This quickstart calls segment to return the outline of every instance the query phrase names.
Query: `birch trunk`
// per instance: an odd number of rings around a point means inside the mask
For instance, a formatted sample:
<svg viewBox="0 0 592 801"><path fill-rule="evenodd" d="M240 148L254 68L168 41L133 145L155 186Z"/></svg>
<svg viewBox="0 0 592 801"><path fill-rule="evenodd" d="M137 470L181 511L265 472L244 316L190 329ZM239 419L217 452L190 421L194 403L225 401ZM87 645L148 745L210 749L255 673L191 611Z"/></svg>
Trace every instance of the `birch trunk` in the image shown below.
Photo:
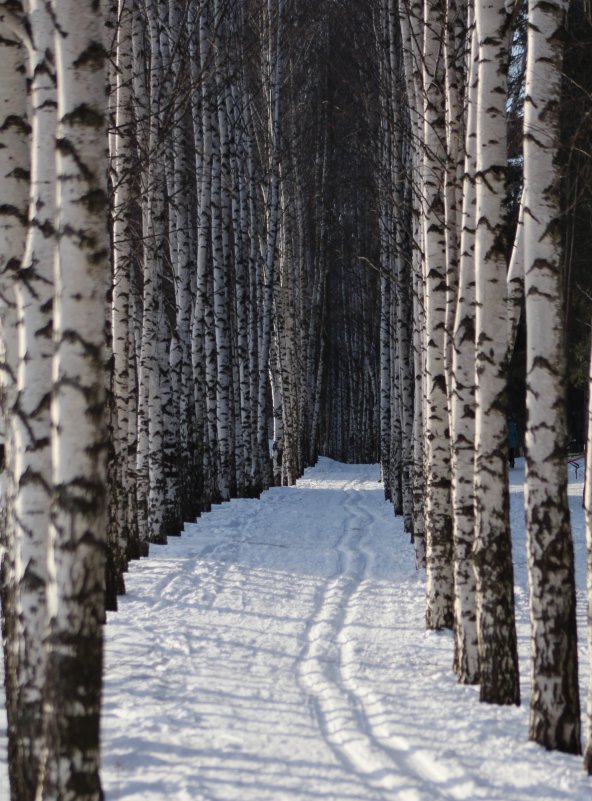
<svg viewBox="0 0 592 801"><path fill-rule="evenodd" d="M390 69L389 48L389 32L386 4L381 2L378 6L376 25L378 38L378 52L380 75L380 128L378 145L380 164L380 175L378 189L380 206L378 219L380 248L380 296L381 300L380 319L380 407L381 477L384 488L386 500L392 500L390 447L391 439L391 348L392 342L391 321L392 313L391 306L395 301L395 296L391 289L392 278L391 253L392 240L390 227L391 183L391 165L392 159L391 130L392 126L390 97L392 89L392 77Z"/></svg>
<svg viewBox="0 0 592 801"><path fill-rule="evenodd" d="M393 212L396 220L394 246L395 250L394 269L396 296L395 335L397 339L398 365L400 392L401 437L402 441L401 466L402 507L405 532L413 534L413 429L414 395L412 329L412 316L411 223L411 204L412 190L410 173L412 158L409 137L411 124L406 112L400 105L404 90L403 64L398 64L402 59L396 55L395 27L397 16L394 2L389 2L390 60L392 74L396 83L391 101L394 122L392 178L395 204Z"/></svg>
<svg viewBox="0 0 592 801"><path fill-rule="evenodd" d="M152 346L156 338L153 332L147 337L142 336L145 295L152 290L150 281L146 282L144 274L142 280L142 288L139 293L141 300L135 306L135 328L134 335L137 346L137 394L135 458L133 469L135 477L138 526L139 555L146 556L150 539L149 520L149 501L150 487L148 418L149 384L146 375L146 346ZM149 200L149 182L146 176L147 168L145 161L148 157L150 146L150 111L149 92L147 82L147 64L146 41L144 12L140 7L139 0L134 0L132 8L133 92L138 158L142 168L139 177L142 214L140 252L142 260L141 265L144 269L143 259L145 218L144 208Z"/></svg>
<svg viewBox="0 0 592 801"><path fill-rule="evenodd" d="M176 410L179 430L178 435L180 452L177 457L179 465L181 520L193 520L200 511L200 500L197 496L195 481L195 460L196 442L192 364L191 357L191 329L194 297L195 267L194 238L195 234L193 195L196 188L193 164L195 159L193 133L191 126L191 108L181 88L191 75L189 60L190 48L189 37L193 31L184 3L179 0L171 0L169 7L170 35L174 44L172 63L174 83L175 108L173 132L174 198L169 214L176 231L176 251L173 255L176 305L176 327L177 341L180 352L180 363L178 376L179 394ZM192 92L188 99L191 103L197 93Z"/></svg>
<svg viewBox="0 0 592 801"><path fill-rule="evenodd" d="M477 143L476 233L475 248L476 278L476 439L475 470L476 526L474 549L477 584L477 618L479 645L481 700L489 703L518 704L520 699L514 609L513 571L511 551L507 468L506 371L507 341L506 296L506 266L503 211L506 168L506 117L508 38L508 15L502 0L477 0L475 7L479 65L476 121Z"/></svg>
<svg viewBox="0 0 592 801"><path fill-rule="evenodd" d="M198 472L199 476L198 487L202 508L207 509L211 501L210 492L204 477L211 473L210 460L210 446L206 418L205 314L208 301L207 292L207 274L211 205L211 173L212 123L208 93L209 84L204 78L202 84L200 72L205 73L209 51L209 30L206 7L198 16L196 11L192 9L190 20L193 30L190 40L193 125L196 164L197 196L196 287L192 321L191 356L192 360Z"/></svg>
<svg viewBox="0 0 592 801"><path fill-rule="evenodd" d="M141 365L145 370L145 379L148 384L147 428L148 432L149 495L148 504L150 542L166 543L170 520L175 515L170 506L169 484L165 464L166 443L164 390L168 379L168 358L163 343L163 329L166 325L164 303L164 277L167 265L166 209L165 204L166 186L163 100L166 80L161 43L161 27L159 23L159 11L163 7L154 0L146 0L147 25L150 45L149 99L150 105L149 146L147 164L148 191L143 198L145 292L148 284L149 300L144 300L143 358Z"/></svg>
<svg viewBox="0 0 592 801"><path fill-rule="evenodd" d="M284 42L283 36L285 0L278 0L275 38L270 38L269 47L273 58L269 89L270 106L269 111L270 140L269 145L269 169L270 173L266 213L267 231L265 246L264 299L261 308L260 322L259 371L257 416L258 422L258 445L263 464L269 464L267 437L267 397L269 358L272 332L272 308L274 279L279 222L280 192L280 160L282 105L283 53ZM272 22L270 18L269 23L271 29Z"/></svg>
<svg viewBox="0 0 592 801"><path fill-rule="evenodd" d="M4 654L4 681L8 729L8 769L11 792L15 798L24 798L28 794L32 777L25 750L26 739L20 733L20 720L19 662L20 658L16 568L16 534L13 519L14 498L16 493L15 472L15 416L18 349L15 279L24 254L29 193L30 153L30 127L28 119L25 50L22 27L22 11L12 3L8 14L4 2L0 7L0 32L2 39L0 50L0 174L5 195L0 211L0 343L0 442L3 463L0 469L1 492L0 525L0 607L2 615L2 635Z"/></svg>
<svg viewBox="0 0 592 801"><path fill-rule="evenodd" d="M592 604L589 600L592 596L592 484L591 475L589 470L585 480L584 501L587 553L587 594L588 598L587 617L588 654L592 654ZM588 774L592 775L592 679L589 679L588 686L586 722L586 741L584 753L584 767ZM586 454L592 454L592 390L592 348L591 346L588 382L589 391L587 429Z"/></svg>
<svg viewBox="0 0 592 801"><path fill-rule="evenodd" d="M425 476L424 422L425 326L425 310L422 267L423 257L423 243L421 229L421 196L417 178L421 173L422 155L421 144L423 140L423 87L422 83L423 15L421 3L407 1L399 6L399 19L401 31L406 92L410 118L410 133L409 137L411 186L410 198L411 214L411 253L412 329L412 352L414 395L412 449L413 540L417 568L425 567L426 558L424 500Z"/></svg>
<svg viewBox="0 0 592 801"><path fill-rule="evenodd" d="M474 266L476 217L475 216L477 77L477 40L473 29L471 37L472 43L467 88L467 113L465 155L464 186L461 214L461 240L459 264L458 296L452 338L452 383L450 395L452 462L452 486L455 596L455 650L454 663L459 682L473 684L479 681L478 643L476 617L476 581L473 557L475 515L474 511L475 427L475 270Z"/></svg>
<svg viewBox="0 0 592 801"><path fill-rule="evenodd" d="M382 223L383 229L381 238L382 242L381 269L381 308L380 325L381 405L380 419L381 429L381 468L386 500L392 500L390 461L391 400L391 342L392 338L391 327L391 276L389 268L388 235L385 219Z"/></svg>
<svg viewBox="0 0 592 801"><path fill-rule="evenodd" d="M528 35L524 121L524 206L525 286L527 333L527 354L526 503L531 625L532 682L529 738L550 749L580 754L580 714L578 680L575 584L573 554L567 492L567 445L565 411L565 370L561 262L559 127L563 44L562 35L566 3L530 0L528 11Z"/></svg>
<svg viewBox="0 0 592 801"><path fill-rule="evenodd" d="M56 347L52 401L52 436L54 496L51 538L53 553L49 599L48 680L45 706L46 726L46 751L38 801L98 801L102 796L99 778L99 721L102 675L102 625L104 621L104 556L106 540L106 457L108 444L104 407L105 403L104 356L106 297L110 274L107 216L106 54L103 41L104 21L99 3L60 0L51 4L55 22L58 87L57 171L58 245L56 254L54 335Z"/></svg>
<svg viewBox="0 0 592 801"><path fill-rule="evenodd" d="M424 71L424 149L422 179L423 205L424 272L426 287L425 333L426 337L426 417L425 424L427 485L425 510L427 602L426 622L429 629L451 628L453 623L452 527L450 501L450 457L447 396L445 368L446 278L446 235L444 202L445 120L443 89L444 65L442 61L441 50L444 39L444 4L439 0L426 0L425 9Z"/></svg>
<svg viewBox="0 0 592 801"><path fill-rule="evenodd" d="M507 277L507 303L508 325L508 358L510 358L514 348L524 300L524 262L525 258L524 249L524 199L522 195L520 203L517 226Z"/></svg>
<svg viewBox="0 0 592 801"><path fill-rule="evenodd" d="M239 230L235 240L235 272L236 276L235 287L235 300L237 312L237 338L238 382L240 397L242 444L243 493L247 496L252 495L254 489L255 473L252 462L253 414L250 374L250 328L251 302L249 290L249 218L248 195L248 171L246 145L242 132L237 147L237 167L239 190L238 204ZM242 89L235 89L236 115L242 113Z"/></svg>
<svg viewBox="0 0 592 801"><path fill-rule="evenodd" d="M46 605L48 549L52 487L52 465L50 441L50 396L53 348L52 331L55 160L54 156L56 121L56 81L52 21L45 4L29 2L27 17L30 33L29 72L32 77L31 90L32 135L29 221L26 248L15 286L18 322L18 350L17 393L14 414L14 478L17 489L13 509L18 614L20 623L19 642L19 735L29 798L35 793L43 746L42 701L46 670L44 639L47 621Z"/></svg>
<svg viewBox="0 0 592 801"><path fill-rule="evenodd" d="M231 491L232 414L231 405L231 393L232 373L230 331L230 314L228 292L229 279L228 206L228 123L224 98L221 56L222 43L219 31L222 25L220 2L214 1L214 44L216 81L212 89L215 93L216 123L213 127L214 134L212 142L212 168L211 231L213 274L213 312L215 332L216 376L216 435L219 465L217 493L221 501L230 500Z"/></svg>
<svg viewBox="0 0 592 801"><path fill-rule="evenodd" d="M112 499L116 506L117 529L114 546L119 569L123 571L131 542L138 542L137 525L133 511L135 504L134 474L129 470L128 446L131 423L131 406L135 404L135 386L130 379L130 281L133 264L134 236L131 214L132 206L132 101L131 82L132 78L131 11L129 0L119 0L117 37L115 99L115 131L112 136L112 156L111 165L114 172L113 215L112 225L113 237L113 280L111 320L113 349L113 387L115 414L114 466L117 478L117 499Z"/></svg>

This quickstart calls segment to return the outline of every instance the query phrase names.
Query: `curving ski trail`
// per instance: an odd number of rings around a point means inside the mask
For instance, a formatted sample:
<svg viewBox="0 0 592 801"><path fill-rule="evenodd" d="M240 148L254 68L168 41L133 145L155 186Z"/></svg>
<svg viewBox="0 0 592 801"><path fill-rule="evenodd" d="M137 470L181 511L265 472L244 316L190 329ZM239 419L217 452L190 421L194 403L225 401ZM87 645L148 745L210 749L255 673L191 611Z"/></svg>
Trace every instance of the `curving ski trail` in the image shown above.
<svg viewBox="0 0 592 801"><path fill-rule="evenodd" d="M459 795L450 787L451 795L442 795L437 787L442 777L429 756L411 753L410 745L402 737L394 738L385 726L372 722L382 710L377 700L361 693L350 668L355 661L356 648L346 629L351 612L365 579L368 565L372 563L375 554L366 544L377 521L370 507L361 503L362 491L353 481L343 486L344 497L342 506L345 517L344 530L336 545L338 554L337 571L317 597L315 614L311 617L306 633L306 642L299 667L299 678L302 688L312 696L321 733L342 764L349 770L363 777L367 783L381 798L405 801L425 801L447 797L464 798L468 783L466 777Z"/></svg>

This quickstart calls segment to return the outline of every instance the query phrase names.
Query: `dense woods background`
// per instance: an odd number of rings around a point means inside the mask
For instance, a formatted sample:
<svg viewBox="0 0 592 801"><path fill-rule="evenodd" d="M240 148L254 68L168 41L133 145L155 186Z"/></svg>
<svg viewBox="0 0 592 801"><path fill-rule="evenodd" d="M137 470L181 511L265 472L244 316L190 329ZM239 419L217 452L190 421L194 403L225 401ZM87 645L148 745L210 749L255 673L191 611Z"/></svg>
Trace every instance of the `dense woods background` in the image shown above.
<svg viewBox="0 0 592 801"><path fill-rule="evenodd" d="M2 397L5 455L2 532L2 613L13 800L99 798L98 753L102 619L125 589L126 566L217 503L295 481L320 453L345 461L380 461L385 489L413 542L418 568L426 570L426 622L429 628L455 628L454 668L460 682L480 684L483 702L519 703L508 508L508 417L516 419L527 461L527 518L533 637L531 738L548 748L580 752L573 572L566 489L567 446L581 453L586 441L592 283L587 265L592 234L590 10L584 2L409 0L120 0L116 2L0 2L0 178L0 284L3 357Z"/></svg>

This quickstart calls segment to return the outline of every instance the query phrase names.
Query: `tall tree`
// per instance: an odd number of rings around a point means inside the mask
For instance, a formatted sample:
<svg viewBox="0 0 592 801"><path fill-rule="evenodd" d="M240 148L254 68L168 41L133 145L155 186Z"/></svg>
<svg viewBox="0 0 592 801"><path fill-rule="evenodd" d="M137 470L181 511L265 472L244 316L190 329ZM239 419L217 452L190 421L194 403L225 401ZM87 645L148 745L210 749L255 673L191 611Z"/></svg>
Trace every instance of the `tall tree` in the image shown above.
<svg viewBox="0 0 592 801"><path fill-rule="evenodd" d="M525 259L524 288L526 301L527 349L526 510L532 640L532 683L529 738L548 748L574 753L581 753L574 564L567 492L564 331L561 284L560 169L558 161L560 129L559 122L565 3L530 0L528 11L528 34L524 118L524 171L523 216Z"/></svg>
<svg viewBox="0 0 592 801"><path fill-rule="evenodd" d="M55 568L49 587L48 681L45 702L45 748L41 798L61 801L102 798L99 776L99 721L102 675L102 625L104 621L104 559L106 536L106 477L107 431L104 407L106 294L109 280L109 241L105 222L108 211L107 179L107 119L104 20L100 3L63 0L52 3L52 18L55 24L58 91L58 120L56 144L58 227L55 279L55 353L52 407L52 436L54 497L51 540Z"/></svg>
<svg viewBox="0 0 592 801"><path fill-rule="evenodd" d="M56 85L53 28L46 4L31 1L27 5L27 41L29 53L30 95L32 128L31 145L30 201L27 239L21 267L16 274L15 291L17 310L18 357L16 399L14 410L14 479L17 490L12 511L14 525L18 615L20 623L19 642L19 736L23 749L23 770L27 778L27 795L34 797L43 747L42 724L42 699L46 675L46 657L44 641L47 620L46 597L47 590L50 511L52 496L52 464L50 436L50 391L52 380L53 335L52 331L54 282L53 276L55 167L54 150L56 123Z"/></svg>
<svg viewBox="0 0 592 801"><path fill-rule="evenodd" d="M475 193L476 171L476 122L478 77L477 68L477 43L472 8L469 19L470 42L466 92L467 106L463 191L460 218L461 228L457 301L452 333L452 352L450 404L454 556L455 598L455 667L460 683L479 683L478 641L476 618L476 579L473 561L473 549L475 525L474 471L475 467L475 285L474 252L476 200Z"/></svg>
<svg viewBox="0 0 592 801"><path fill-rule="evenodd" d="M30 165L30 123L28 118L26 52L23 9L14 3L1 3L0 8L0 174L6 198L0 208L0 404L3 457L1 476L2 509L0 513L0 599L5 676L4 680L8 725L8 768L11 793L20 798L26 795L32 779L29 759L30 730L22 737L20 729L20 661L22 654L17 598L16 559L16 530L13 511L16 492L15 412L16 400L18 348L15 282L23 258L27 230Z"/></svg>
<svg viewBox="0 0 592 801"><path fill-rule="evenodd" d="M426 337L425 394L426 486L425 518L426 534L427 624L429 628L453 628L452 529L450 487L450 450L445 363L445 335L447 300L446 269L446 228L444 194L446 151L443 44L445 25L445 4L440 0L428 0L424 6L425 24L423 59L424 113L422 195Z"/></svg>
<svg viewBox="0 0 592 801"><path fill-rule="evenodd" d="M112 388L114 407L112 434L113 446L113 486L110 494L113 548L118 566L113 566L115 570L123 570L128 557L139 555L135 486L134 482L135 466L130 456L135 439L135 383L130 365L135 356L132 341L133 332L132 301L134 261L133 156L134 136L132 98L133 57L132 52L132 8L129 0L119 0L117 11L117 28L115 62L116 67L112 101L114 106L114 130L111 136L111 166L114 184L112 210L113 254L113 278L111 324L111 335L113 346ZM116 580L114 590L121 589Z"/></svg>
<svg viewBox="0 0 592 801"><path fill-rule="evenodd" d="M475 477L476 523L474 551L477 581L478 625L481 701L508 704L519 703L518 661L514 613L513 569L511 551L507 473L507 429L506 382L507 378L506 253L504 215L506 163L506 112L509 15L503 2L496 0L477 0L475 10L479 60L476 121L476 224L475 247L476 281L476 366Z"/></svg>

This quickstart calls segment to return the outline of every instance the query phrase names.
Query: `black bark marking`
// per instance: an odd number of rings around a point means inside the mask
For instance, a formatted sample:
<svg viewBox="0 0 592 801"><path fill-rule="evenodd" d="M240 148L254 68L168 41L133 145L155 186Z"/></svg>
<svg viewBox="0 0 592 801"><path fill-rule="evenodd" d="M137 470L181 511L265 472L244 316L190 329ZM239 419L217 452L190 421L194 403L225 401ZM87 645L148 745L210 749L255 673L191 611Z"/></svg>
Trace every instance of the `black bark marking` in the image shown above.
<svg viewBox="0 0 592 801"><path fill-rule="evenodd" d="M79 56L73 63L74 68L88 67L93 71L101 69L107 60L108 56L102 44L98 42L91 42L89 45Z"/></svg>
<svg viewBox="0 0 592 801"><path fill-rule="evenodd" d="M108 208L109 200L107 193L101 189L97 188L95 189L90 189L86 194L79 198L77 202L85 206L88 211L92 214L98 214Z"/></svg>
<svg viewBox="0 0 592 801"><path fill-rule="evenodd" d="M103 113L95 108L86 104L81 104L65 115L61 119L62 124L68 126L83 126L95 128L102 128L105 118Z"/></svg>

